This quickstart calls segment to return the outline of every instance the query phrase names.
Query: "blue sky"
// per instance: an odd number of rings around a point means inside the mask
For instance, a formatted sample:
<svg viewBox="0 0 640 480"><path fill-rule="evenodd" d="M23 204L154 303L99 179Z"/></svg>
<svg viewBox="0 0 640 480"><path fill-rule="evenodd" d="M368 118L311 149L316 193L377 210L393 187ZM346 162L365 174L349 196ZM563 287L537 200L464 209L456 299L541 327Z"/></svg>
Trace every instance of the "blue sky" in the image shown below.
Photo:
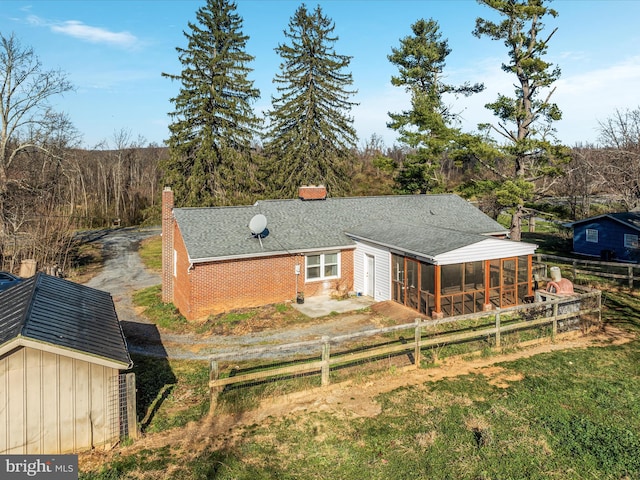
<svg viewBox="0 0 640 480"><path fill-rule="evenodd" d="M169 112L173 109L170 99L178 93L179 84L162 77L161 72L178 74L181 69L175 47L186 47L185 31L204 1L176 0L37 0L25 1L3 0L0 10L0 31L5 37L14 33L24 46L32 46L46 69L62 69L77 89L55 101L56 108L66 112L83 136L83 145L90 148L102 141L113 144L114 133L128 130L133 137L160 144L168 137ZM389 112L399 112L408 107L409 99L403 89L391 86L390 77L398 71L387 59L392 47L398 47L400 39L411 34L410 25L420 18L436 20L452 51L447 60L446 81L453 84L483 82L487 88L481 95L449 102L464 118L463 129L470 131L479 123L490 122L495 119L482 105L495 99L498 91L510 95L513 91L514 79L502 72L499 65L507 59L503 43L474 37L472 33L477 16L498 20L490 9L470 0L325 0L305 3L311 9L318 5L335 23L337 36L336 52L353 57L350 67L357 93L352 100L360 104L351 111L361 144L373 134L381 136L387 146L392 146L398 137L386 127ZM598 139L598 122L612 117L616 111L640 108L640 31L637 27L640 10L640 0L557 0L550 5L559 12L559 17L546 19L547 31L559 27L550 44L546 59L560 66L562 74L553 97L563 112L563 120L557 123L559 139L565 144L596 143ZM274 89L272 79L279 70L280 60L273 48L286 40L282 33L300 2L292 0L237 0L238 12L243 19L243 32L248 35L247 52L255 57L250 78L261 92L261 99L254 105L258 114L270 108Z"/></svg>

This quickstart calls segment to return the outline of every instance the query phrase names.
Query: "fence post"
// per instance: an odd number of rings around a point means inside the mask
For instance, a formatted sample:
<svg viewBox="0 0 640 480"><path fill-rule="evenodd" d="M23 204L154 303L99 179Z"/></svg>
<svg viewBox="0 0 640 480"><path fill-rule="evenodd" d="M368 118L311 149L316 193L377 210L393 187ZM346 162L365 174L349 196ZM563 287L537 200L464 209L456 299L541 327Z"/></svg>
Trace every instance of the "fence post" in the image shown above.
<svg viewBox="0 0 640 480"><path fill-rule="evenodd" d="M415 322L415 331L414 335L415 345L414 358L415 368L418 369L420 368L421 358L421 319L416 317Z"/></svg>
<svg viewBox="0 0 640 480"><path fill-rule="evenodd" d="M127 417L128 431L129 438L134 439L138 439L138 429L136 405L136 384L135 373L127 373L125 378L126 386Z"/></svg>
<svg viewBox="0 0 640 480"><path fill-rule="evenodd" d="M330 356L330 351L329 336L323 336L322 339L323 343L322 352L322 360L321 381L321 385L325 386L329 385L330 381L330 366L329 362Z"/></svg>
<svg viewBox="0 0 640 480"><path fill-rule="evenodd" d="M494 346L498 349L501 348L501 329L500 331L501 324L500 313L500 309L497 309L495 316L496 333L495 336L496 345Z"/></svg>
<svg viewBox="0 0 640 480"><path fill-rule="evenodd" d="M212 384L219 379L219 366L217 361L211 359L210 364L210 374L209 378L210 384L210 404L209 415L213 414L216 408L218 401L218 397L221 390L221 387Z"/></svg>
<svg viewBox="0 0 640 480"><path fill-rule="evenodd" d="M573 282L576 283L577 275L576 270L577 266L577 262L575 260L573 261L572 262Z"/></svg>
<svg viewBox="0 0 640 480"><path fill-rule="evenodd" d="M602 292L598 289L597 296L598 316L598 327L599 329L602 325L602 314L601 312L602 308L602 304L601 300Z"/></svg>
<svg viewBox="0 0 640 480"><path fill-rule="evenodd" d="M629 288L632 289L633 289L634 282L633 271L633 266L629 265L628 268L628 276Z"/></svg>
<svg viewBox="0 0 640 480"><path fill-rule="evenodd" d="M553 304L553 314L552 333L552 342L555 342L555 340L557 332L557 325L558 307L558 303Z"/></svg>

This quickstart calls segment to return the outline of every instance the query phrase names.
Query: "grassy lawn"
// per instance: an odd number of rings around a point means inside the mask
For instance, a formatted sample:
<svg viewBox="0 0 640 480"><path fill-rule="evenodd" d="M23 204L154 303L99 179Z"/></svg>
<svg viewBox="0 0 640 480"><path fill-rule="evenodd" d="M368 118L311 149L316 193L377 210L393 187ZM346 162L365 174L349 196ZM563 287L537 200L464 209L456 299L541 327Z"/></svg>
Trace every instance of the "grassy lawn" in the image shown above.
<svg viewBox="0 0 640 480"><path fill-rule="evenodd" d="M638 344L621 347L556 353L500 365L505 369L525 377L506 388L493 386L482 376L470 375L423 385L417 388L402 388L377 398L383 411L375 417L345 420L341 415L319 413L281 419L255 426L240 444L229 450L207 452L194 459L194 468L186 478L206 478L200 471L218 479L303 478L435 479L552 478L636 478L640 473L640 420Z"/></svg>
<svg viewBox="0 0 640 480"><path fill-rule="evenodd" d="M348 414L318 412L265 420L244 430L241 439L231 447L201 451L197 455L181 444L170 448L146 449L133 455L119 456L100 470L81 474L84 479L168 478L175 479L215 479L418 478L431 479L556 478L569 479L600 478L605 479L638 478L640 472L640 344L636 341L626 345L557 352L500 364L506 374L520 379L509 382L509 387L492 385L483 375L468 375L394 390L375 399L381 406L381 413L369 418L349 418ZM194 417L195 412L178 406L180 396L188 389L204 383L205 371L198 374L178 362L172 366L178 377L185 377L184 386L170 393L177 399L160 408L175 415L163 417L163 422L176 425Z"/></svg>
<svg viewBox="0 0 640 480"><path fill-rule="evenodd" d="M141 242L138 252L146 268L156 272L161 272L162 268L162 260L161 256L162 252L162 240L160 234L146 239Z"/></svg>
<svg viewBox="0 0 640 480"><path fill-rule="evenodd" d="M140 449L136 453L112 455L104 466L80 473L80 479L302 479L580 479L640 479L640 343L639 339L622 345L558 351L498 364L506 381L499 385L483 375L469 374L392 390L373 399L380 407L379 414L361 417L337 405L327 411L304 412L280 417L270 417L221 438L218 447L195 446L189 441ZM163 361L136 356L139 412L153 412L142 426L148 433L178 428L170 433L181 435L182 427L206 414L208 407L207 362ZM613 288L603 292L603 320L607 324L640 334L640 292ZM208 320L222 328L227 324L241 325L252 317L236 311L233 316ZM246 400L246 408L253 408L247 390L238 390L233 394ZM277 383L267 387L277 394ZM185 438L195 430L184 429ZM233 415L243 416L242 408ZM356 382L353 397L358 395ZM379 375L374 381L385 381Z"/></svg>

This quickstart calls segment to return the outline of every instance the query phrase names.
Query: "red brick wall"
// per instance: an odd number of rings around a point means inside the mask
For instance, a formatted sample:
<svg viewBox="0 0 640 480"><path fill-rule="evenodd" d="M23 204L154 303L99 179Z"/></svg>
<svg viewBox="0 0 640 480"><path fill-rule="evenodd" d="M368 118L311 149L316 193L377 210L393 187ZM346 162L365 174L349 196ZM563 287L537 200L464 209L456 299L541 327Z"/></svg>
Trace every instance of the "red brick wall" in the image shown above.
<svg viewBox="0 0 640 480"><path fill-rule="evenodd" d="M353 290L353 250L343 251L341 255L341 279L304 283L304 255L285 255L195 264L187 274L188 265L185 248L178 229L176 229L174 242L178 255L178 272L174 288L174 304L188 320L201 319L213 313L219 313L234 309L252 307L294 300L296 295L296 276L298 281L298 290L304 292L306 296L330 293L335 290L337 282L343 289ZM295 264L300 264L300 275L295 275Z"/></svg>
<svg viewBox="0 0 640 480"><path fill-rule="evenodd" d="M172 211L174 206L174 196L171 188L165 187L162 194L162 283L162 301L168 303L173 301L173 232L173 215Z"/></svg>
<svg viewBox="0 0 640 480"><path fill-rule="evenodd" d="M189 271L190 265L185 245L177 222L174 222L173 237L173 248L175 249L177 256L175 276L173 278L173 303L185 317L189 318L189 314L191 307L192 296L191 275ZM171 260L173 263L173 250L171 253Z"/></svg>

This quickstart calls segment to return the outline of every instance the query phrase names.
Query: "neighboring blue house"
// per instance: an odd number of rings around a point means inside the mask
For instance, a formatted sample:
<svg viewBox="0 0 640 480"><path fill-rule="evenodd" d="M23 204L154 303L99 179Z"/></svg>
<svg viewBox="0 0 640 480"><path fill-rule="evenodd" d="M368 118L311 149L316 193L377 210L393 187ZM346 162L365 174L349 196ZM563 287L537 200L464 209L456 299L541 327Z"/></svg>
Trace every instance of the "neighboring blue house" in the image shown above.
<svg viewBox="0 0 640 480"><path fill-rule="evenodd" d="M597 216L577 221L567 225L573 228L573 249L575 253L591 256L596 256L603 260L615 260L639 263L640 259L639 237L640 233L640 212L624 212L622 213L611 213Z"/></svg>

